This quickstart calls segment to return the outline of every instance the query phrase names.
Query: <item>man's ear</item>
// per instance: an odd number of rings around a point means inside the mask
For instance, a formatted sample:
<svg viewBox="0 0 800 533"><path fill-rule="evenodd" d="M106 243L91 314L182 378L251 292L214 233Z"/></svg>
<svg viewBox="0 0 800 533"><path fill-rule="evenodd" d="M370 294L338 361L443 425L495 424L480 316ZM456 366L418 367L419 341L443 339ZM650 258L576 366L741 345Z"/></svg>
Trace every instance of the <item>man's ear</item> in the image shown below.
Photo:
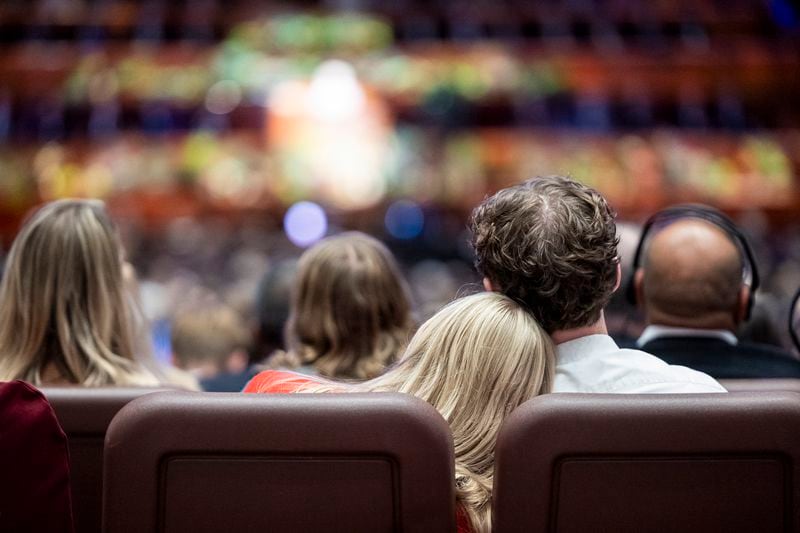
<svg viewBox="0 0 800 533"><path fill-rule="evenodd" d="M747 319L748 304L751 296L751 292L750 287L746 285L742 285L738 295L737 303L734 315L734 319L737 326L742 323Z"/></svg>
<svg viewBox="0 0 800 533"><path fill-rule="evenodd" d="M483 279L483 283L484 289L488 292L495 292L495 288L492 282L491 281L488 277L484 277Z"/></svg>
<svg viewBox="0 0 800 533"><path fill-rule="evenodd" d="M644 270L641 268L639 268L635 271L633 280L636 303L637 308L644 310Z"/></svg>
<svg viewBox="0 0 800 533"><path fill-rule="evenodd" d="M621 264L620 266L619 261L616 266L616 280L614 288L612 292L616 292L620 287L622 279L621 268Z"/></svg>

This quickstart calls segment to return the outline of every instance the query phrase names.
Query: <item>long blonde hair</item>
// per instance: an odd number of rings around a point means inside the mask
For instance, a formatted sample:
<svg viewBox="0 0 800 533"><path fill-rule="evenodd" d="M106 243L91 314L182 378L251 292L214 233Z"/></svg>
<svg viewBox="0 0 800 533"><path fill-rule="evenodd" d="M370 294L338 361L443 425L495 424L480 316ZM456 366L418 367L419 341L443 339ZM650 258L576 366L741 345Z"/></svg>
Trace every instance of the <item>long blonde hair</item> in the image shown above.
<svg viewBox="0 0 800 533"><path fill-rule="evenodd" d="M410 309L409 292L393 256L385 246L375 239L359 232L348 232L322 240L301 256L290 300L290 312L285 331L286 353L273 358L269 365L294 367L302 365L311 365L322 376L363 380L377 376L400 355L408 340L413 324Z"/></svg>
<svg viewBox="0 0 800 533"><path fill-rule="evenodd" d="M0 289L0 380L23 379L36 385L63 382L92 386L123 384L138 385L158 384L157 378L136 362L135 353L139 347L132 298L125 289L121 248L116 230L106 213L102 202L91 200L60 200L44 206L27 221L12 245ZM57 379L45 376L46 371L57 373Z"/></svg>
<svg viewBox="0 0 800 533"><path fill-rule="evenodd" d="M491 522L491 501L495 442L499 428L507 415L518 406L532 397L549 392L553 384L555 353L552 342L530 313L508 297L498 293L485 292L458 299L441 310L422 325L411 340L399 363L383 375L369 381L347 387L333 382L305 386L301 392L360 391L393 391L407 393L423 399L439 411L449 424L454 438L457 500L476 532L489 532Z"/></svg>

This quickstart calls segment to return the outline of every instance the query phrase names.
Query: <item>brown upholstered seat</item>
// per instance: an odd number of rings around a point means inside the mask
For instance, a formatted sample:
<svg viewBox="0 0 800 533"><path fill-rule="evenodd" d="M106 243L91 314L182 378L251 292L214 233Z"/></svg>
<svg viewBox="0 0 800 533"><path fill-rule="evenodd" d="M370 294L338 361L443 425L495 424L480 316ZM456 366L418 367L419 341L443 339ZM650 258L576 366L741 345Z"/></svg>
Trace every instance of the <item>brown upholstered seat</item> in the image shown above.
<svg viewBox="0 0 800 533"><path fill-rule="evenodd" d="M121 408L133 399L162 389L109 387L97 388L76 387L56 387L42 388L43 392L52 406L68 440L72 483L72 500L76 530L81 533L99 533L101 529L102 493L103 445L107 429L112 419Z"/></svg>
<svg viewBox="0 0 800 533"><path fill-rule="evenodd" d="M777 379L734 379L720 380L720 382L728 391L733 392L773 391L788 391L800 393L800 379L782 378Z"/></svg>
<svg viewBox="0 0 800 533"><path fill-rule="evenodd" d="M453 449L448 425L431 406L410 396L398 394L339 394L249 395L168 392L151 395L135 401L122 409L110 426L106 441L104 491L104 530L108 533L135 532L307 532L333 531L352 532L445 532L454 530Z"/></svg>
<svg viewBox="0 0 800 533"><path fill-rule="evenodd" d="M576 532L595 531L634 532L648 531L669 532L788 532L800 529L800 394L779 391L771 393L742 393L719 395L600 395L553 394L535 398L512 413L502 428L497 442L494 485L494 532Z"/></svg>

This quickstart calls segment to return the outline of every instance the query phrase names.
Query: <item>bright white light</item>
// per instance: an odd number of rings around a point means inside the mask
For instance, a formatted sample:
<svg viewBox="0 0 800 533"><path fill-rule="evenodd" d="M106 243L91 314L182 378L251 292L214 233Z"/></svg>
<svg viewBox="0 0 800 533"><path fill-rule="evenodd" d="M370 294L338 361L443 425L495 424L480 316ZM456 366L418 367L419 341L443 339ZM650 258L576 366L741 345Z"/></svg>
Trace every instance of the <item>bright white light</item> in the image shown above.
<svg viewBox="0 0 800 533"><path fill-rule="evenodd" d="M343 209L357 209L376 205L386 194L386 179L384 174L391 131L391 117L385 103L360 83L352 66L344 61L332 60L321 63L309 82L296 80L282 83L273 87L269 95L267 133L270 149L286 182L286 196L290 198L319 198L332 207Z"/></svg>
<svg viewBox="0 0 800 533"><path fill-rule="evenodd" d="M284 229L290 241L296 245L302 247L307 247L319 240L326 234L328 224L326 215L322 207L312 202L302 201L293 205L288 209L284 218Z"/></svg>
<svg viewBox="0 0 800 533"><path fill-rule="evenodd" d="M363 111L366 99L364 92L356 76L356 72L350 64L340 60L331 60L323 62L316 70L311 82L307 96L307 102L310 115L317 120L337 121L356 116Z"/></svg>

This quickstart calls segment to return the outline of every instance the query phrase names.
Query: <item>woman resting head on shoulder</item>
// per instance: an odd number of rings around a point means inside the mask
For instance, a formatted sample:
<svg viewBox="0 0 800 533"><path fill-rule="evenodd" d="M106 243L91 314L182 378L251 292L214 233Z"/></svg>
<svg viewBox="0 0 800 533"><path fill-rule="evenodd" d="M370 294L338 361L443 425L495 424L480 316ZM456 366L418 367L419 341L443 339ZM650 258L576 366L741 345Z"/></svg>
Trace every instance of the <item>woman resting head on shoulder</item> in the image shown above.
<svg viewBox="0 0 800 533"><path fill-rule="evenodd" d="M60 200L41 207L23 226L11 248L0 288L0 381L21 379L38 386L45 385L74 384L88 386L125 385L158 385L159 379L137 359L137 355L148 351L147 332L138 327L144 325L123 271L132 268L122 260L122 249L116 229L107 214L103 203L95 200Z"/></svg>
<svg viewBox="0 0 800 533"><path fill-rule="evenodd" d="M414 324L412 319L409 291L391 252L378 240L358 232L348 232L324 239L306 251L299 260L297 273L291 290L289 315L284 334L287 351L274 354L267 362L269 368L300 368L327 377L356 380L368 379L379 375L402 353Z"/></svg>
<svg viewBox="0 0 800 533"><path fill-rule="evenodd" d="M461 515L466 517L473 532L489 532L495 443L501 422L520 404L540 394L549 392L553 383L555 353L551 340L530 314L514 301L499 293L485 292L458 299L442 309L422 325L413 337L400 361L382 376L360 384L349 384L315 381L295 374L267 371L255 377L244 392L334 392L393 391L407 393L423 399L439 411L449 424L454 440L455 455L456 493Z"/></svg>

